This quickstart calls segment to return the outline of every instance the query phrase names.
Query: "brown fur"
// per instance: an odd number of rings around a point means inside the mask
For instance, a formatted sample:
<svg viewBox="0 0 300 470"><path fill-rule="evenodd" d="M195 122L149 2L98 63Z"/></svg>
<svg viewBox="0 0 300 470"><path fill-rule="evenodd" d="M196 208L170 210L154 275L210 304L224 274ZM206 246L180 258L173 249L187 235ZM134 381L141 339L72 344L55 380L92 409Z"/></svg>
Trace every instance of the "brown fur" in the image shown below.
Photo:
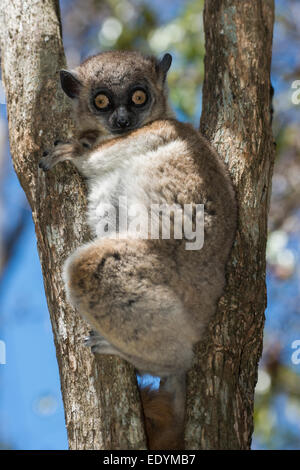
<svg viewBox="0 0 300 470"><path fill-rule="evenodd" d="M147 437L148 447L149 450L184 450L184 445L183 428L177 420L177 416L174 412L174 407L172 404L172 394L166 391L157 390L153 390L149 387L145 387L140 390L145 420L145 428Z"/></svg>

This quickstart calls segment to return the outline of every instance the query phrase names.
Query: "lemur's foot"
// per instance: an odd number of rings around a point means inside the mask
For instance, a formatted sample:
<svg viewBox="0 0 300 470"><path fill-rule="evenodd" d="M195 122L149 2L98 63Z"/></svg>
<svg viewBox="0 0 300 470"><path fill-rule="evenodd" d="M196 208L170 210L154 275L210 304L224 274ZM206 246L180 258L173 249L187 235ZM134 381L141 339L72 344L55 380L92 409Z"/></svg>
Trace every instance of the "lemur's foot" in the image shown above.
<svg viewBox="0 0 300 470"><path fill-rule="evenodd" d="M85 337L84 341L84 345L88 347L91 347L97 344L98 343L103 341L108 343L108 341L95 330L90 330L89 332L89 336Z"/></svg>
<svg viewBox="0 0 300 470"><path fill-rule="evenodd" d="M84 343L84 345L91 348L92 353L97 354L104 354L119 355L119 352L104 338L96 331L92 329L89 336L85 338Z"/></svg>

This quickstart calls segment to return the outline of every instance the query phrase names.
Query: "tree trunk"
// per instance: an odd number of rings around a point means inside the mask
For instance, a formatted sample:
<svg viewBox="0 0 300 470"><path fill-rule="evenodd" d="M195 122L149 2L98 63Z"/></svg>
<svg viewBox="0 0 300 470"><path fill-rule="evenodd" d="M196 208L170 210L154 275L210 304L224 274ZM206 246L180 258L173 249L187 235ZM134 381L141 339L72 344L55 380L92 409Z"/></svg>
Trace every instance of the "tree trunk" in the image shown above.
<svg viewBox="0 0 300 470"><path fill-rule="evenodd" d="M198 347L194 368L189 375L189 389L186 437L188 449L250 449L253 421L254 390L257 379L257 368L262 349L264 314L266 303L265 274L265 251L267 235L267 221L274 156L274 148L271 127L270 102L270 71L274 9L273 0L205 0L204 21L206 46L205 75L203 94L203 107L200 126L200 130L214 146L228 165L236 191L239 208L238 233L227 269L227 287L220 301L216 317L210 326L206 341Z"/></svg>
<svg viewBox="0 0 300 470"><path fill-rule="evenodd" d="M45 288L52 324L59 368L70 449L138 449L145 448L144 432L142 423L140 402L133 368L119 358L99 356L96 360L88 349L84 347L82 341L89 331L77 314L66 304L61 275L61 266L68 254L89 238L85 223L85 188L82 180L70 164L62 164L46 175L37 166L44 148L49 148L57 138L64 138L72 127L68 105L59 86L58 71L65 66L58 0L1 0L0 13L0 30L2 61L2 75L6 91L11 153L16 172L31 206L37 237L39 254L43 272Z"/></svg>
<svg viewBox="0 0 300 470"><path fill-rule="evenodd" d="M239 205L239 232L228 267L228 285L220 302L217 315L209 330L206 341L199 345L194 367L189 376L186 442L189 449L249 448L252 434L253 398L259 357L261 353L265 303L265 261L266 225L273 160L273 143L270 123L269 100L273 7L273 0L208 0L205 7L204 19L206 35L206 64L201 129L228 164L236 188ZM68 163L59 165L45 176L37 167L41 154L56 138L65 138L72 127L68 105L58 85L58 69L65 67L58 2L53 0L2 0L0 24L3 78L6 89L11 151L15 169L32 208L59 366L70 449L140 449L145 447L140 405L133 368L119 358L101 356L96 360L81 343L88 329L73 310L66 304L61 276L61 265L70 252L89 237L85 224L85 187L79 175Z"/></svg>

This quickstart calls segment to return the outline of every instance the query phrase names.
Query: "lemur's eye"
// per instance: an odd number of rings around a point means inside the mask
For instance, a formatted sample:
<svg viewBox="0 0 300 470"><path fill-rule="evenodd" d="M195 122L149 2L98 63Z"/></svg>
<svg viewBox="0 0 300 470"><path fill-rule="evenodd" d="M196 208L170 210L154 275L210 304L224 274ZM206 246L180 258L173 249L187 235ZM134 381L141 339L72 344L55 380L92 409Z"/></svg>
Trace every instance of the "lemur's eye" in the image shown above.
<svg viewBox="0 0 300 470"><path fill-rule="evenodd" d="M104 94L103 93L99 93L94 99L94 103L97 108L101 110L105 110L109 106L110 102L109 98Z"/></svg>
<svg viewBox="0 0 300 470"><path fill-rule="evenodd" d="M143 105L146 103L147 99L147 94L142 90L136 90L132 95L131 99L134 104L134 105L139 106Z"/></svg>

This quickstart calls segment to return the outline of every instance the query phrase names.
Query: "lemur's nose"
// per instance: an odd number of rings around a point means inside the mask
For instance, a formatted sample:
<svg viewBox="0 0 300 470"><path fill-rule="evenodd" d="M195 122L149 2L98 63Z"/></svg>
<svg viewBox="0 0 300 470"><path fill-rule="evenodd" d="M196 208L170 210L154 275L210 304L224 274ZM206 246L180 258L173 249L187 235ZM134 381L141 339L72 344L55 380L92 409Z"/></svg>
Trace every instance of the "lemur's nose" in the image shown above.
<svg viewBox="0 0 300 470"><path fill-rule="evenodd" d="M120 128L124 128L128 127L130 123L128 117L118 117L117 122L117 126Z"/></svg>
<svg viewBox="0 0 300 470"><path fill-rule="evenodd" d="M130 123L130 121L128 115L127 110L123 108L120 108L118 111L117 119L116 121L117 127L121 128L125 129L123 128L129 127Z"/></svg>

